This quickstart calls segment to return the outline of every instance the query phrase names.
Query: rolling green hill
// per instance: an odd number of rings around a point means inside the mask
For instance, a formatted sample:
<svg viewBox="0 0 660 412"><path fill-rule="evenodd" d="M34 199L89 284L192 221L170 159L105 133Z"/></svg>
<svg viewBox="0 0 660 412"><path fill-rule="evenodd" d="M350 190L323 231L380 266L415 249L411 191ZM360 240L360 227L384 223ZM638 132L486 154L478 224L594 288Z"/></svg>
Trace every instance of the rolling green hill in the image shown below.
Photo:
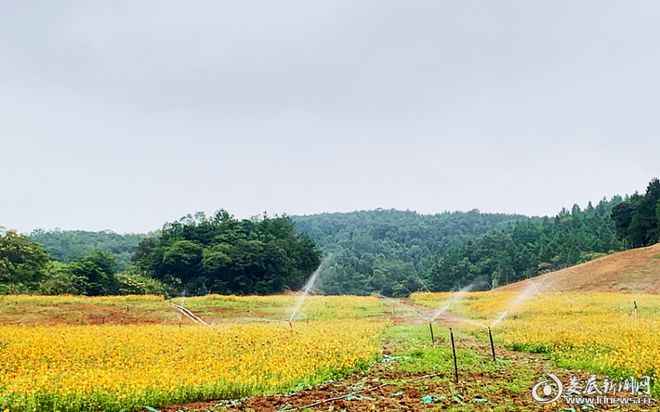
<svg viewBox="0 0 660 412"><path fill-rule="evenodd" d="M404 295L412 291L425 289L429 275L438 257L451 248L512 222L529 219L519 215L481 213L477 210L466 212L448 212L431 215L425 215L409 211L376 209L378 210L343 213L331 213L293 217L296 228L309 236L316 242L326 255L326 262L319 278L317 289L325 293L336 294L363 294L378 293L386 295Z"/></svg>
<svg viewBox="0 0 660 412"><path fill-rule="evenodd" d="M120 269L128 268L133 253L137 245L148 235L142 234L120 234L110 231L103 231L57 230L49 231L38 229L29 234L31 238L42 246L53 259L62 262L70 262L90 252L99 250L112 254L116 259Z"/></svg>

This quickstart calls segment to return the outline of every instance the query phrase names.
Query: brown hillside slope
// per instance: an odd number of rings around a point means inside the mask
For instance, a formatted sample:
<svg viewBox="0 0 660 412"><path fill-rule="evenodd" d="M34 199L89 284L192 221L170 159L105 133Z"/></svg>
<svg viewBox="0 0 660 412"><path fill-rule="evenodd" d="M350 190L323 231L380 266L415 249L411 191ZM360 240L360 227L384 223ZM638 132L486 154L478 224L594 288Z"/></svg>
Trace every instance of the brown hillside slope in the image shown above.
<svg viewBox="0 0 660 412"><path fill-rule="evenodd" d="M542 285L545 290L554 291L587 291L660 294L660 243L648 247L633 249L606 256L592 261L535 277L533 281L537 284ZM498 288L495 290L519 290L529 285L530 280L525 280Z"/></svg>

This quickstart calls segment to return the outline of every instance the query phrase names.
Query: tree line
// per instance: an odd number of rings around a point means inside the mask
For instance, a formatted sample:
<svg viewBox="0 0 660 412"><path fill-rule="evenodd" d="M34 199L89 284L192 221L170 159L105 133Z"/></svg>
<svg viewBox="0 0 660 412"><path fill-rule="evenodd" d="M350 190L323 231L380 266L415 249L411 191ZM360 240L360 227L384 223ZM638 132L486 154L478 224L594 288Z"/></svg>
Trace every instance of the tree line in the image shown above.
<svg viewBox="0 0 660 412"><path fill-rule="evenodd" d="M614 207L612 211L612 216L618 236L625 242L626 246L633 247L640 247L650 245L660 241L660 181L656 178L651 180L644 195L635 193Z"/></svg>
<svg viewBox="0 0 660 412"><path fill-rule="evenodd" d="M112 255L115 259L119 270L123 270L129 267L135 249L142 240L151 235L137 233L119 234L108 230L95 232L90 231L72 230L65 231L58 229L49 231L38 229L30 233L30 237L44 248L47 253L55 260L66 263L71 262L84 255L97 251L103 251Z"/></svg>
<svg viewBox="0 0 660 412"><path fill-rule="evenodd" d="M575 204L570 211L564 209L554 217L532 218L517 221L487 233L478 238L450 248L438 257L429 275L428 283L433 288L439 290L450 290L459 289L470 285L474 289L489 289L587 261L597 257L623 249L623 243L617 238L614 223L611 217L612 209L623 200L618 195L610 200L603 199L594 207L591 201L583 211Z"/></svg>
<svg viewBox="0 0 660 412"><path fill-rule="evenodd" d="M230 294L266 294L298 289L324 259L323 270L316 286L318 292L333 294L380 294L388 296L402 296L418 290L454 290L470 284L477 289L487 289L586 261L607 253L652 244L660 240L660 182L653 178L644 194L600 200L595 206L590 203L583 209L576 205L551 217L530 217L515 215L482 213L477 210L426 215L408 211L382 210L321 214L306 216L264 216L240 220L221 210L211 216L197 213L166 224L158 231L148 234L119 235L111 232L55 231L36 230L28 236L0 229L0 293L80 294L91 295L154 293L168 295L217 293Z"/></svg>
<svg viewBox="0 0 660 412"><path fill-rule="evenodd" d="M29 237L16 232L2 230L0 234L0 294L23 294L34 293L50 295L55 294L70 294L103 295L125 293L159 293L161 288L150 289L134 290L124 277L118 275L118 265L115 257L105 251L92 251L66 263L54 260L41 245Z"/></svg>
<svg viewBox="0 0 660 412"><path fill-rule="evenodd" d="M104 232L96 237L87 233L82 236L88 239L110 239L112 245L121 247L102 250L80 247L80 242L56 242L58 236L68 239L77 238L82 232L70 233L61 231L33 233L33 238L13 231L0 231L0 293L79 294L87 295L142 294L191 295L211 293L236 294L266 294L299 289L308 277L320 264L321 254L314 242L305 235L296 232L290 217L266 217L238 220L225 211L221 210L209 217L202 213L188 215L178 221L166 223L159 232L142 238L133 249L130 265L122 267L120 259L126 245ZM54 255L68 257L59 262L45 250L47 246L67 245L56 250ZM68 245L77 245L81 255L74 255ZM130 236L120 239L129 244L134 242L135 237ZM37 242L44 239L48 241L44 247Z"/></svg>
<svg viewBox="0 0 660 412"><path fill-rule="evenodd" d="M176 222L166 223L158 237L147 238L140 243L133 257L133 261L137 270L174 288L182 293L193 294L217 293L224 294L265 294L298 289L320 264L321 254L316 245L307 235L296 232L290 218L283 217L237 220L226 211L221 210L209 218L203 213L190 215Z"/></svg>

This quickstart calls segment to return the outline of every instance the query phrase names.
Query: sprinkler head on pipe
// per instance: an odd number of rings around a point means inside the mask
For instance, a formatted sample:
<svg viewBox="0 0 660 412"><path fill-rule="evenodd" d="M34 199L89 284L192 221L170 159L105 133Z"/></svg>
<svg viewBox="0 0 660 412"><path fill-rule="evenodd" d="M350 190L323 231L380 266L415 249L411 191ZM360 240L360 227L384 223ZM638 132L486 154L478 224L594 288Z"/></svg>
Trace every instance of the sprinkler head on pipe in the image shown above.
<svg viewBox="0 0 660 412"><path fill-rule="evenodd" d="M492 333L491 327L488 327L489 340L490 342L492 357L493 361L496 362L496 356L494 343Z"/></svg>
<svg viewBox="0 0 660 412"><path fill-rule="evenodd" d="M451 345L453 358L454 370L454 381L457 385L459 381L458 372L457 359L455 347L455 344L453 330L450 326L449 330L450 332Z"/></svg>
<svg viewBox="0 0 660 412"><path fill-rule="evenodd" d="M431 340L432 346L434 346L435 342L434 338L434 334L432 320L430 323L429 321L429 325Z"/></svg>

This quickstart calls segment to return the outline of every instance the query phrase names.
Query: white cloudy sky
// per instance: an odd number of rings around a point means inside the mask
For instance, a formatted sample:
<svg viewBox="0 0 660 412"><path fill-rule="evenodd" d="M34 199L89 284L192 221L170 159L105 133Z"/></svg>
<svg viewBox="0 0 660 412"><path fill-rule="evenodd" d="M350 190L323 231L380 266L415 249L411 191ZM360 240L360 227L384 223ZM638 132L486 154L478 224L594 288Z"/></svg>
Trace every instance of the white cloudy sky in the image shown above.
<svg viewBox="0 0 660 412"><path fill-rule="evenodd" d="M263 212L297 214L391 207L428 213L467 209L554 215L561 207L644 189L651 177L660 175L660 3L653 1L332 1L0 1L0 152L1 158L0 225L26 231L36 227L146 231L193 211L224 208L242 218Z"/></svg>

